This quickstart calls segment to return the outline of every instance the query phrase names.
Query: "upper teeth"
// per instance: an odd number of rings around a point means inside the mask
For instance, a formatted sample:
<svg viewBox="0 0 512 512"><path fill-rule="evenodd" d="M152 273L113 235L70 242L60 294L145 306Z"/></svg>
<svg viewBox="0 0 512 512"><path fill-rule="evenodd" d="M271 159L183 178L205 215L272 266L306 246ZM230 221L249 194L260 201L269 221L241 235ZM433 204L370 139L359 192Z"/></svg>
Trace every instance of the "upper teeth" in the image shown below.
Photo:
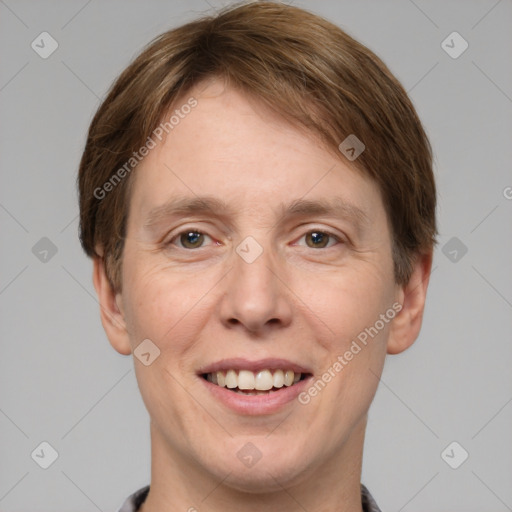
<svg viewBox="0 0 512 512"><path fill-rule="evenodd" d="M280 388L284 386L290 386L299 381L301 377L301 373L295 373L290 370L263 370L255 373L247 370L235 370L231 369L226 372L220 371L207 374L207 380L222 387L226 387L231 389L238 388L242 390L259 390L264 391L272 389L272 387Z"/></svg>

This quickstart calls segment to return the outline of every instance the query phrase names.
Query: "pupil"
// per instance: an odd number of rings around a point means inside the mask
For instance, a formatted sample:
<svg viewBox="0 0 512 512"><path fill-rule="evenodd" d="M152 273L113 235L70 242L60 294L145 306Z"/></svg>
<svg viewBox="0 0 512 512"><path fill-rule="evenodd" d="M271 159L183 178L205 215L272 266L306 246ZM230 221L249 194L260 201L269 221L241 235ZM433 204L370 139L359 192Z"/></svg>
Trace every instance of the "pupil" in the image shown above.
<svg viewBox="0 0 512 512"><path fill-rule="evenodd" d="M198 246L197 241L201 242L203 237L204 236L200 233L196 232L189 232L185 234L184 233L182 240L183 245L186 246Z"/></svg>
<svg viewBox="0 0 512 512"><path fill-rule="evenodd" d="M311 232L310 235L312 241L314 246L319 247L323 247L326 245L328 237L324 233L318 232Z"/></svg>

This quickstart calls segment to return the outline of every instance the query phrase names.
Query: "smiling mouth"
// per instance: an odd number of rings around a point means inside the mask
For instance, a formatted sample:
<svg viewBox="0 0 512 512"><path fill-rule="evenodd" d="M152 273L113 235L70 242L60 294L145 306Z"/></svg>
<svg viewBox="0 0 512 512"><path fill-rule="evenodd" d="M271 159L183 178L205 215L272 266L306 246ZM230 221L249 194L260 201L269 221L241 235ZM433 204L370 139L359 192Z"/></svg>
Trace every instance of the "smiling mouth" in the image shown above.
<svg viewBox="0 0 512 512"><path fill-rule="evenodd" d="M245 370L230 369L226 371L218 371L202 374L201 377L213 384L239 394L250 396L251 395L263 395L276 392L283 388L292 387L300 381L304 380L312 375L308 373L297 373L291 370L286 370L282 369L272 370L269 369L256 372Z"/></svg>

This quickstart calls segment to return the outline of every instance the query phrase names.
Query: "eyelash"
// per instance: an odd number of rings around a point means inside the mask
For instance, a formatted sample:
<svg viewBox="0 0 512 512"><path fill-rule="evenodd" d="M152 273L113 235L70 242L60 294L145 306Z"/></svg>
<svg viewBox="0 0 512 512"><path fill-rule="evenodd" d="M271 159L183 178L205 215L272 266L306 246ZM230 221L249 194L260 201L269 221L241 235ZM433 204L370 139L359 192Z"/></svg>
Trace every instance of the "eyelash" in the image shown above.
<svg viewBox="0 0 512 512"><path fill-rule="evenodd" d="M323 235L327 235L329 238L329 242L333 239L339 243L344 243L344 240L330 231L322 229L317 229L313 228L304 233L298 240L309 234L315 233L319 233ZM192 227L188 229L181 231L172 237L166 245L174 245L173 242L180 239L181 235L189 233L195 233L209 237L211 239L212 237L200 230ZM191 251L203 248L204 246L197 247L192 249L184 247L176 246L180 249ZM332 247L337 244L333 244L333 245L325 247L320 247L317 249L306 246L306 247L314 250L323 249L327 249Z"/></svg>

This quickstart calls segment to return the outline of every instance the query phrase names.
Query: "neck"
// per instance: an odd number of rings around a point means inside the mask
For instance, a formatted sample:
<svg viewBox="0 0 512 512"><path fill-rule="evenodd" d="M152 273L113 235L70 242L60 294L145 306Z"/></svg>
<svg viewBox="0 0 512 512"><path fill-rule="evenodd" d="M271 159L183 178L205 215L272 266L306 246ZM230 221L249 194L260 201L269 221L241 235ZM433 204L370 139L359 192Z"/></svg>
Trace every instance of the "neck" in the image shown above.
<svg viewBox="0 0 512 512"><path fill-rule="evenodd" d="M272 475L272 469L268 468L263 477L270 479L268 487L271 491L260 492L241 486L232 473L219 477L209 472L188 454L183 453L170 447L158 430L151 423L151 443L152 449L151 476L151 487L147 498L139 511L144 512L160 512L164 510L179 510L191 512L198 512L203 510L211 512L262 512L280 510L294 512L362 512L360 484L362 457L366 417L353 430L338 452L325 456L317 463L313 463L302 474L292 475Z"/></svg>

